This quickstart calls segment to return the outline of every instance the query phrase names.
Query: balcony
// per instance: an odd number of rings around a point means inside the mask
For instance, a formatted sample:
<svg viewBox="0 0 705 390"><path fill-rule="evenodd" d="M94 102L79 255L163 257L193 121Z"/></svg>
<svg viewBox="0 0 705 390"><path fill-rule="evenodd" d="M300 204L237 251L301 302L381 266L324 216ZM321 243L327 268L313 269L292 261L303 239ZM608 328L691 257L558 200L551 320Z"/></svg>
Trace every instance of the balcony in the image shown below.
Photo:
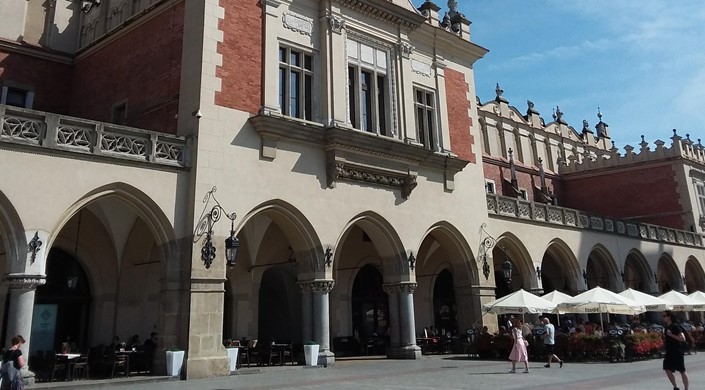
<svg viewBox="0 0 705 390"><path fill-rule="evenodd" d="M639 239L693 247L703 247L702 236L693 232L669 228L661 226L589 215L579 210L544 204L531 202L521 199L501 196L494 194L486 194L488 214L492 215L535 222L545 225L557 225L572 228L589 230Z"/></svg>
<svg viewBox="0 0 705 390"><path fill-rule="evenodd" d="M29 150L36 152L51 154L64 154L91 159L119 160L124 163L146 164L144 166L161 166L179 168L187 168L189 164L189 154L190 142L185 138L134 128L10 106L0 104L0 147L8 149Z"/></svg>

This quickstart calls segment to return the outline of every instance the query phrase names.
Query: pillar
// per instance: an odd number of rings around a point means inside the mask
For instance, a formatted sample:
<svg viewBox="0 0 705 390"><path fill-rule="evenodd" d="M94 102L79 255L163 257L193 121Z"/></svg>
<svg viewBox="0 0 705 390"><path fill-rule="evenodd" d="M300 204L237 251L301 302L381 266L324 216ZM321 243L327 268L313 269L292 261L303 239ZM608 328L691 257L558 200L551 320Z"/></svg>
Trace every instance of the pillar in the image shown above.
<svg viewBox="0 0 705 390"><path fill-rule="evenodd" d="M399 315L399 292L398 285L383 285L383 291L388 294L389 310L389 326L390 346L393 351L403 346L401 342L401 331Z"/></svg>
<svg viewBox="0 0 705 390"><path fill-rule="evenodd" d="M397 294L397 299L393 299L394 295L390 296L390 321L392 321L395 313L398 317L398 326L393 326L392 329L399 328L399 336L398 347L395 348L393 343L390 353L390 357L402 359L417 359L421 358L421 349L416 344L415 325L415 321L413 305L413 292L417 286L417 283L400 283L392 285L386 285L386 291L392 291L393 295L395 290ZM398 310L394 308L394 301L398 302Z"/></svg>
<svg viewBox="0 0 705 390"><path fill-rule="evenodd" d="M330 292L333 288L335 283L333 280L315 280L311 281L298 283L304 294L303 298L304 336L312 334L312 338L319 346L318 364L325 366L333 365L335 361L335 356L330 350L330 319L329 306ZM307 315L307 311L313 315Z"/></svg>
<svg viewBox="0 0 705 390"><path fill-rule="evenodd" d="M27 383L33 383L35 374L27 370L29 363L29 348L31 340L31 332L36 288L46 282L45 276L36 275L11 274L6 277L9 283L9 308L7 318L7 331L5 340L5 344L9 345L11 338L18 334L23 336L26 341L20 348L27 362L27 366L22 370L22 376L29 379Z"/></svg>

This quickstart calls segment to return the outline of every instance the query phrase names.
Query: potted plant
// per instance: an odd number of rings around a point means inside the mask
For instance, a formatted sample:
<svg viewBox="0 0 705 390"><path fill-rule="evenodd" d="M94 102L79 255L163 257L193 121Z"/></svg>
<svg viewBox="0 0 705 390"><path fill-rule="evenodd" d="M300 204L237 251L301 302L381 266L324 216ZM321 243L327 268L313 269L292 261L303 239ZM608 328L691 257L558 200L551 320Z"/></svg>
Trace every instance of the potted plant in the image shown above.
<svg viewBox="0 0 705 390"><path fill-rule="evenodd" d="M177 347L172 347L171 349L166 351L166 356L167 376L179 376L181 371L185 354L186 352Z"/></svg>
<svg viewBox="0 0 705 390"><path fill-rule="evenodd" d="M318 359L319 345L314 341L308 341L304 346L305 362L307 366L318 366Z"/></svg>

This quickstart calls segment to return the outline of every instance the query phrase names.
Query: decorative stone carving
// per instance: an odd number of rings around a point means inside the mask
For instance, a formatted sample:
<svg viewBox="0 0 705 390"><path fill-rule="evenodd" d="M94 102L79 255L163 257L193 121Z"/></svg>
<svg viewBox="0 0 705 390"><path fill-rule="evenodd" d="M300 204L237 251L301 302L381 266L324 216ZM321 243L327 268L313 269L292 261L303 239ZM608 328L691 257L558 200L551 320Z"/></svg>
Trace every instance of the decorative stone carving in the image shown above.
<svg viewBox="0 0 705 390"><path fill-rule="evenodd" d="M417 283L413 283L409 283L387 284L382 285L384 291L388 294L393 293L391 294L406 293L413 294L417 286Z"/></svg>
<svg viewBox="0 0 705 390"><path fill-rule="evenodd" d="M400 53L403 58L410 58L410 56L413 52L414 46L407 42L399 42L397 45L398 49Z"/></svg>
<svg viewBox="0 0 705 390"><path fill-rule="evenodd" d="M30 264L33 264L35 262L37 253L38 253L43 243L42 242L39 238L38 234L38 230L28 244L28 250L30 253Z"/></svg>
<svg viewBox="0 0 705 390"><path fill-rule="evenodd" d="M336 281L332 280L313 280L311 281L299 282L298 284L303 294L304 293L330 293L334 287Z"/></svg>
<svg viewBox="0 0 705 390"><path fill-rule="evenodd" d="M32 290L46 283L46 277L41 275L10 274L6 278L9 284L10 289L17 289Z"/></svg>
<svg viewBox="0 0 705 390"><path fill-rule="evenodd" d="M413 71L417 73L427 77L431 77L432 73L431 65L423 62L412 59L411 62L411 67Z"/></svg>
<svg viewBox="0 0 705 390"><path fill-rule="evenodd" d="M302 34L311 36L313 31L313 19L307 17L302 15L290 12L284 12L282 18L282 22L284 27L296 32L298 32Z"/></svg>
<svg viewBox="0 0 705 390"><path fill-rule="evenodd" d="M332 31L336 33L341 34L343 29L345 28L345 23L346 23L345 19L331 15L332 16L328 16L328 19L331 30Z"/></svg>

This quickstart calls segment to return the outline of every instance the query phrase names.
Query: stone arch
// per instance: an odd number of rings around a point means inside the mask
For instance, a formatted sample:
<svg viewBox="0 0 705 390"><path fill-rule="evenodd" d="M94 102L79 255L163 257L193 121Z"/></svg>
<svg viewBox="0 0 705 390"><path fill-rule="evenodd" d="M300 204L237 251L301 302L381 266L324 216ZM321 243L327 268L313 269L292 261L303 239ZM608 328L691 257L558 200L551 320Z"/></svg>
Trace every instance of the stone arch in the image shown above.
<svg viewBox="0 0 705 390"><path fill-rule="evenodd" d="M10 201L2 191L0 191L0 254L0 269L6 270L2 274L17 272L23 272L27 255L27 241L23 224L16 210ZM46 248L46 242L43 246Z"/></svg>
<svg viewBox="0 0 705 390"><path fill-rule="evenodd" d="M243 217L236 229L237 234L245 239L240 241L241 245L241 256L248 256L248 264L242 264L247 267L260 266L257 262L257 250L265 238L268 230L272 224L276 224L290 245L292 253L286 254L297 260L298 276L302 281L317 278L324 278L327 274L324 255L324 250L319 238L312 224L296 207L281 199L275 199L263 203L255 207Z"/></svg>
<svg viewBox="0 0 705 390"><path fill-rule="evenodd" d="M352 231L356 228L361 229L371 242L380 258L384 269L383 275L385 283L392 283L401 281L408 278L409 265L406 251L398 235L392 225L384 218L380 215L372 211L368 211L359 214L350 220L346 225L336 245L336 249L334 259L334 264L340 261L341 251L337 250L348 238ZM335 273L339 267L333 267ZM392 273L392 270L397 271L397 273Z"/></svg>
<svg viewBox="0 0 705 390"><path fill-rule="evenodd" d="M686 286L687 292L691 293L697 291L705 291L705 273L702 266L701 262L694 256L690 256L686 262L685 271Z"/></svg>
<svg viewBox="0 0 705 390"><path fill-rule="evenodd" d="M654 285L652 283L654 276L654 274L645 257L638 249L632 249L627 255L621 274L625 289L626 288L630 288L647 293L650 293Z"/></svg>
<svg viewBox="0 0 705 390"><path fill-rule="evenodd" d="M662 294L672 290L681 291L684 289L683 280L681 272L674 259L667 253L662 253L657 264L657 269L658 291Z"/></svg>
<svg viewBox="0 0 705 390"><path fill-rule="evenodd" d="M536 275L531 257L526 248L518 237L510 232L506 232L498 237L497 242L492 251L493 262L495 274L496 296L500 297L508 293L522 288L526 290L531 290L534 286ZM505 282L502 270L502 265L506 258L511 262L513 267L511 281L511 285Z"/></svg>
<svg viewBox="0 0 705 390"><path fill-rule="evenodd" d="M541 271L540 276L543 290L546 293L556 290L568 293L579 291L580 269L576 256L567 244L562 240L558 238L554 238L548 244L544 253L540 266Z"/></svg>
<svg viewBox="0 0 705 390"><path fill-rule="evenodd" d="M255 206L243 217L235 228L240 244L237 264L226 272L226 295L224 304L223 331L225 337L257 337L259 332L264 329L258 320L273 317L273 313L259 312L263 307L260 303L260 298L271 299L272 275L276 275L282 288L286 288L287 292L286 300L295 307L288 308L289 312L301 312L301 291L293 291L290 287L300 281L326 278L329 274L325 261L322 245L312 225L302 212L291 204L280 199L273 199ZM292 340L302 340L304 330L300 324L294 324L299 333L289 335ZM280 333L280 329L271 329L271 336L276 337ZM247 321L241 320L244 315L249 316Z"/></svg>
<svg viewBox="0 0 705 390"><path fill-rule="evenodd" d="M418 286L414 294L414 304L418 331L422 330L424 326L437 323L439 315L436 303L435 291L443 288L438 285L440 275L446 271L451 277L450 282L445 278L441 278L441 283L446 283L453 291L453 299L449 296L444 299L449 302L454 301L456 307L450 307L453 317L457 316L457 322L454 317L451 322L457 325L457 329L447 329L453 331L468 328L476 318L476 314L481 310L474 310L476 297L472 296L471 287L479 283L477 272L478 267L469 245L458 229L447 221L440 221L429 228L425 233L417 252L416 261L416 278Z"/></svg>
<svg viewBox="0 0 705 390"><path fill-rule="evenodd" d="M599 286L614 291L620 290L620 284L617 279L619 272L614 258L607 248L600 244L596 244L590 251L586 263L583 274L587 289L590 289Z"/></svg>

